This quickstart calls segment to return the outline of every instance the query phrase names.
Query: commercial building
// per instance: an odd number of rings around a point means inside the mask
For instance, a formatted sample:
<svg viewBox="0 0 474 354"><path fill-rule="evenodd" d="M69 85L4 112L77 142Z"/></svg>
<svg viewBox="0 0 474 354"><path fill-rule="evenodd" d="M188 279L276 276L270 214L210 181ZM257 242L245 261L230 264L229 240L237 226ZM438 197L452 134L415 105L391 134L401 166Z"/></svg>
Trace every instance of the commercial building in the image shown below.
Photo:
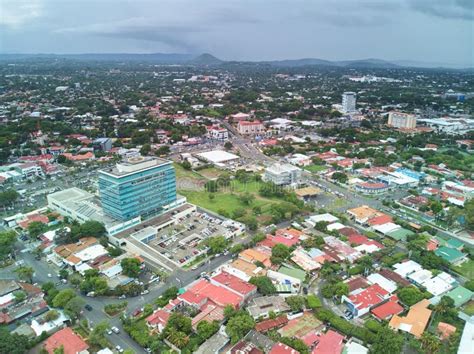
<svg viewBox="0 0 474 354"><path fill-rule="evenodd" d="M225 163L227 163L238 160L240 156L221 150L214 150L212 151L204 152L196 154L197 157L210 163L217 165L221 165Z"/></svg>
<svg viewBox="0 0 474 354"><path fill-rule="evenodd" d="M109 138L96 138L98 139L94 140L93 145L94 150L105 151L103 152L110 151L112 148L112 140Z"/></svg>
<svg viewBox="0 0 474 354"><path fill-rule="evenodd" d="M412 114L410 114L394 111L396 112L391 112L389 113L388 122L387 124L392 127L398 128L401 129L414 129L416 126L416 116Z"/></svg>
<svg viewBox="0 0 474 354"><path fill-rule="evenodd" d="M258 135L264 133L265 129L264 125L259 121L239 121L237 125L237 129L240 134L243 135Z"/></svg>
<svg viewBox="0 0 474 354"><path fill-rule="evenodd" d="M354 92L344 92L342 96L342 109L344 113L348 113L357 111L356 110L356 93Z"/></svg>
<svg viewBox="0 0 474 354"><path fill-rule="evenodd" d="M118 220L126 221L138 217L147 218L158 215L175 206L176 202L176 181L174 168L171 162L166 160L154 157L145 157L139 156L126 159L121 162L116 164L116 167L99 171L99 187L100 197L103 209L106 214Z"/></svg>
<svg viewBox="0 0 474 354"><path fill-rule="evenodd" d="M266 168L263 176L263 180L267 182L271 182L278 186L291 185L289 186L297 185L301 178L301 169L295 166L288 164L280 164L276 163L276 164Z"/></svg>
<svg viewBox="0 0 474 354"><path fill-rule="evenodd" d="M103 223L109 235L113 235L138 224L141 222L140 216L131 219L126 221L117 220L105 214L97 197L89 192L88 192L75 187L47 195L48 208L81 223L92 220Z"/></svg>

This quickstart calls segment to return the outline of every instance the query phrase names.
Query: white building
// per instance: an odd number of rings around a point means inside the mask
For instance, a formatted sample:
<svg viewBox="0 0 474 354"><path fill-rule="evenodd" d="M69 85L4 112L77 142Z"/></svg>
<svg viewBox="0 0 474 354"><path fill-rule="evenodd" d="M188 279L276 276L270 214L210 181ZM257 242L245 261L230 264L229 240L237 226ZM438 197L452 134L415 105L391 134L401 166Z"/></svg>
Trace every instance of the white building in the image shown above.
<svg viewBox="0 0 474 354"><path fill-rule="evenodd" d="M279 186L288 185L293 186L298 184L301 178L301 169L295 166L288 164L281 164L278 163L266 168L262 179L266 182L271 182Z"/></svg>
<svg viewBox="0 0 474 354"><path fill-rule="evenodd" d="M401 112L395 111L389 113L388 122L387 124L392 127L404 129L412 129L416 127L416 116L412 114L403 113Z"/></svg>
<svg viewBox="0 0 474 354"><path fill-rule="evenodd" d="M356 110L356 93L354 92L344 92L342 96L342 109L344 113L348 113L357 111Z"/></svg>

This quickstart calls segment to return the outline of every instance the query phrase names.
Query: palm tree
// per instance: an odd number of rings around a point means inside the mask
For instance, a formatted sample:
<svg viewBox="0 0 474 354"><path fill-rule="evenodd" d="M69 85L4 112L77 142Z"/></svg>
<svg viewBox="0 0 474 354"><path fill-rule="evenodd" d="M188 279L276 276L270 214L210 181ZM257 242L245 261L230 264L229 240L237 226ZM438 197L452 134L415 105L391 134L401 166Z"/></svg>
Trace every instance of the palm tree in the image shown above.
<svg viewBox="0 0 474 354"><path fill-rule="evenodd" d="M183 332L179 331L175 331L171 332L168 338L169 341L177 347L179 348L183 348L188 343L189 339L187 335Z"/></svg>
<svg viewBox="0 0 474 354"><path fill-rule="evenodd" d="M434 335L428 332L424 332L421 338L422 348L426 350L427 353L435 353L440 349L441 345L441 343L439 339Z"/></svg>

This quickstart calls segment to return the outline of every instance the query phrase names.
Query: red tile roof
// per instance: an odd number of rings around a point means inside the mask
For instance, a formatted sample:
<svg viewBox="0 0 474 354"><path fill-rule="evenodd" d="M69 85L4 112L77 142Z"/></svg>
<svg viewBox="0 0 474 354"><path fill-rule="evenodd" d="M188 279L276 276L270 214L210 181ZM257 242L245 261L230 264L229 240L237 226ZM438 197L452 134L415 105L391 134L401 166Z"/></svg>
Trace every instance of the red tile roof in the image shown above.
<svg viewBox="0 0 474 354"><path fill-rule="evenodd" d="M312 352L312 354L340 354L342 352L344 336L332 330L328 330L328 332L322 335L320 335L319 342L315 348Z"/></svg>
<svg viewBox="0 0 474 354"><path fill-rule="evenodd" d="M284 325L288 323L288 319L286 315L282 315L274 319L270 319L257 323L255 329L259 332L266 332L272 329L277 328Z"/></svg>
<svg viewBox="0 0 474 354"><path fill-rule="evenodd" d="M351 295L348 297L353 304L354 304L357 309L363 309L368 308L377 304L381 303L384 299L389 293L384 289L377 284L373 284L367 288L363 291L357 294Z"/></svg>
<svg viewBox="0 0 474 354"><path fill-rule="evenodd" d="M368 220L368 224L372 226L378 225L382 225L391 222L393 222L393 220L391 216L384 214L383 215L377 216Z"/></svg>
<svg viewBox="0 0 474 354"><path fill-rule="evenodd" d="M276 343L272 348L269 353L270 354L299 354L299 351L296 350L282 343Z"/></svg>
<svg viewBox="0 0 474 354"><path fill-rule="evenodd" d="M234 291L243 296L249 295L251 293L256 291L257 287L254 285L242 280L239 278L233 275L223 271L212 278L212 280Z"/></svg>
<svg viewBox="0 0 474 354"><path fill-rule="evenodd" d="M236 294L222 287L214 285L207 281L203 279L196 284L189 290L193 293L198 294L204 296L208 298L216 304L220 306L224 307L229 304L237 308L239 307L243 300L243 297Z"/></svg>
<svg viewBox="0 0 474 354"><path fill-rule="evenodd" d="M55 333L45 341L44 347L50 354L54 353L54 349L62 347L64 348L64 354L76 354L89 348L88 344L70 328L67 327Z"/></svg>
<svg viewBox="0 0 474 354"><path fill-rule="evenodd" d="M392 317L393 315L398 314L404 311L404 308L395 301L391 300L387 302L371 310L371 311L375 316L381 320L386 320Z"/></svg>
<svg viewBox="0 0 474 354"><path fill-rule="evenodd" d="M349 280L345 283L348 285L349 289L349 293L353 292L354 290L367 288L369 285L369 284L366 279L360 276Z"/></svg>
<svg viewBox="0 0 474 354"><path fill-rule="evenodd" d="M146 318L146 322L150 325L155 326L159 324L161 324L164 326L166 326L168 320L171 314L169 312L162 310L158 310L150 315Z"/></svg>

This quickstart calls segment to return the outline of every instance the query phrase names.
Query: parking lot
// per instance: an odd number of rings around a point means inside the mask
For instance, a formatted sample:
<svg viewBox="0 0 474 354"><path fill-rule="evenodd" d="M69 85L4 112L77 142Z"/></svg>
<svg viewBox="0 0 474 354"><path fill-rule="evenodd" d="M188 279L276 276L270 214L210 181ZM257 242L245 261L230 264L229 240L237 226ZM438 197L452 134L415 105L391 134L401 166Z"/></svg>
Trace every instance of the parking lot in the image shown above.
<svg viewBox="0 0 474 354"><path fill-rule="evenodd" d="M146 244L155 249L170 260L183 266L191 262L197 257L206 253L207 249L203 241L210 237L223 236L227 238L231 238L242 230L242 224L229 220L223 220L212 216L208 214L196 211L180 219L178 224L171 225L159 231L156 237Z"/></svg>

